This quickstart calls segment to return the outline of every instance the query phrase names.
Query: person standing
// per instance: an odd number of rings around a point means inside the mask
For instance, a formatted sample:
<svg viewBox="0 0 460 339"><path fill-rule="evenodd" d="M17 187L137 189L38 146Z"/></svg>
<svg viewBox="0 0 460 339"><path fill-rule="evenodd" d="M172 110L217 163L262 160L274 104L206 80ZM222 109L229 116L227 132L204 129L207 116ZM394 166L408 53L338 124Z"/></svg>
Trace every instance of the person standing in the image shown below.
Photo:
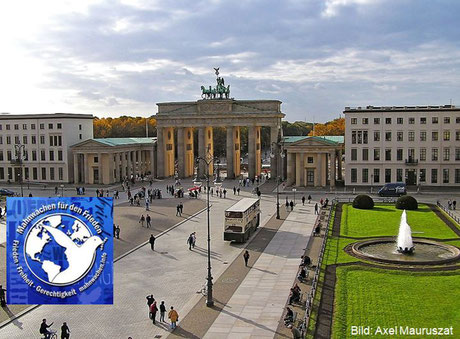
<svg viewBox="0 0 460 339"><path fill-rule="evenodd" d="M238 197L240 194L240 189L238 186L237 191Z"/></svg>
<svg viewBox="0 0 460 339"><path fill-rule="evenodd" d="M168 314L168 318L170 319L171 324L171 328L173 331L176 327L176 324L179 318L179 316L176 310L175 311L172 305Z"/></svg>
<svg viewBox="0 0 460 339"><path fill-rule="evenodd" d="M179 203L176 207L176 216L180 216L180 208Z"/></svg>
<svg viewBox="0 0 460 339"><path fill-rule="evenodd" d="M308 201L309 205L312 199L311 195L308 195Z"/></svg>
<svg viewBox="0 0 460 339"><path fill-rule="evenodd" d="M237 190L235 186L233 188L234 195L236 195L236 190Z"/></svg>
<svg viewBox="0 0 460 339"><path fill-rule="evenodd" d="M144 215L141 215L141 217L139 221L139 224L140 222L143 228L144 226L145 219Z"/></svg>
<svg viewBox="0 0 460 339"><path fill-rule="evenodd" d="M150 228L151 226L151 219L150 215L147 215L146 220L147 225L146 223L147 228Z"/></svg>
<svg viewBox="0 0 460 339"><path fill-rule="evenodd" d="M291 209L292 212L293 210L294 204L292 200L291 200L289 204Z"/></svg>
<svg viewBox="0 0 460 339"><path fill-rule="evenodd" d="M184 207L182 202L181 201L179 205L180 209L180 215L182 215L183 211L183 209Z"/></svg>
<svg viewBox="0 0 460 339"><path fill-rule="evenodd" d="M152 233L149 239L149 242L151 246L152 251L154 251L155 239L156 239L153 235Z"/></svg>
<svg viewBox="0 0 460 339"><path fill-rule="evenodd" d="M68 327L66 322L63 322L63 325L61 327L61 339L69 339L70 337L70 331L69 327Z"/></svg>
<svg viewBox="0 0 460 339"><path fill-rule="evenodd" d="M245 265L246 267L248 266L248 262L250 255L247 249L243 255L244 261L245 261Z"/></svg>
<svg viewBox="0 0 460 339"><path fill-rule="evenodd" d="M150 307L150 312L152 316L152 321L154 325L156 322L156 314L158 310L157 305L155 300L154 300Z"/></svg>
<svg viewBox="0 0 460 339"><path fill-rule="evenodd" d="M151 318L150 307L153 303L155 300L152 294L147 296L146 296L148 308L149 314L149 318Z"/></svg>
<svg viewBox="0 0 460 339"><path fill-rule="evenodd" d="M0 303L1 307L7 306L6 305L6 293L5 295L6 289L5 290L1 284L0 286Z"/></svg>
<svg viewBox="0 0 460 339"><path fill-rule="evenodd" d="M226 195L227 191L225 188L223 191L224 198L226 198Z"/></svg>
<svg viewBox="0 0 460 339"><path fill-rule="evenodd" d="M286 212L289 211L289 207L290 205L287 199L286 200L285 206L286 208Z"/></svg>
<svg viewBox="0 0 460 339"><path fill-rule="evenodd" d="M302 205L306 204L305 203L305 199L306 201L305 196L302 196L302 200L301 198L302 202Z"/></svg>
<svg viewBox="0 0 460 339"><path fill-rule="evenodd" d="M196 238L196 232L193 232L192 235L192 248L195 248Z"/></svg>
<svg viewBox="0 0 460 339"><path fill-rule="evenodd" d="M193 249L192 248L193 238L192 234L190 234L187 240L187 244L189 245L189 250Z"/></svg>
<svg viewBox="0 0 460 339"><path fill-rule="evenodd" d="M454 200L452 201L453 209L454 210L456 210L456 200Z"/></svg>
<svg viewBox="0 0 460 339"><path fill-rule="evenodd" d="M319 214L318 207L318 203L316 203L315 206L315 215L318 215Z"/></svg>
<svg viewBox="0 0 460 339"><path fill-rule="evenodd" d="M118 240L119 238L120 232L120 228L118 224L115 231L116 237Z"/></svg>
<svg viewBox="0 0 460 339"><path fill-rule="evenodd" d="M161 301L160 306L160 322L165 322L165 316L166 308L164 304L164 301Z"/></svg>

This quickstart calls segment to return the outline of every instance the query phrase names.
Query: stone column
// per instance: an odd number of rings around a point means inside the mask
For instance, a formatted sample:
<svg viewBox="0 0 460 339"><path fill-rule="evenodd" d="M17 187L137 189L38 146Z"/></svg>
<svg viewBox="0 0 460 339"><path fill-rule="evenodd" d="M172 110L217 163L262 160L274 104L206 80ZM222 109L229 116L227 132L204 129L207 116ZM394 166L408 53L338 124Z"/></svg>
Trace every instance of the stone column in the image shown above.
<svg viewBox="0 0 460 339"><path fill-rule="evenodd" d="M233 167L235 178L240 176L241 172L241 150L240 152L241 145L240 132L240 128L239 126L237 127L233 127Z"/></svg>
<svg viewBox="0 0 460 339"><path fill-rule="evenodd" d="M295 161L296 161L295 157L295 153L288 152L287 155L287 183L286 181L287 186L289 186L295 183L296 179L296 168Z"/></svg>
<svg viewBox="0 0 460 339"><path fill-rule="evenodd" d="M337 169L338 173L338 177L337 175L338 180L342 180L342 149L340 149L338 155L338 167Z"/></svg>
<svg viewBox="0 0 460 339"><path fill-rule="evenodd" d="M255 177L256 173L256 127L254 126L249 126L248 131L248 168L249 178L251 179Z"/></svg>
<svg viewBox="0 0 460 339"><path fill-rule="evenodd" d="M322 186L322 155L321 153L317 153L316 156L316 162L317 164L315 174L315 187L320 186Z"/></svg>
<svg viewBox="0 0 460 339"><path fill-rule="evenodd" d="M322 169L322 175L321 186L324 187L326 186L327 182L327 153L325 153L321 155L322 163L321 165Z"/></svg>
<svg viewBox="0 0 460 339"><path fill-rule="evenodd" d="M79 183L79 171L78 162L79 154L75 152L74 151L73 157L74 155L74 182L75 184Z"/></svg>
<svg viewBox="0 0 460 339"><path fill-rule="evenodd" d="M137 164L136 174L139 175L142 173L142 154L141 150L137 150L136 152L136 156Z"/></svg>
<svg viewBox="0 0 460 339"><path fill-rule="evenodd" d="M114 167L115 162L114 157L114 153L108 153L107 158L108 156L108 165L109 167L107 184L111 184L115 182Z"/></svg>
<svg viewBox="0 0 460 339"><path fill-rule="evenodd" d="M127 156L127 176L128 180L131 180L131 175L133 174L132 169L132 168L131 151L127 151L129 152L126 152Z"/></svg>
<svg viewBox="0 0 460 339"><path fill-rule="evenodd" d="M227 173L227 178L232 179L236 178L235 177L234 166L234 142L233 138L234 134L233 127L229 126L226 129L226 151Z"/></svg>
<svg viewBox="0 0 460 339"><path fill-rule="evenodd" d="M116 153L114 154L115 158L115 174L114 181L116 182L120 182L120 175L121 177L120 168L120 154L118 153Z"/></svg>
<svg viewBox="0 0 460 339"><path fill-rule="evenodd" d="M165 161L164 145L163 134L163 128L158 126L157 127L157 160L156 169L157 176L162 179L165 175L164 169Z"/></svg>
<svg viewBox="0 0 460 339"><path fill-rule="evenodd" d="M83 159L84 165L84 183L89 184L89 172L88 157L88 153L84 153L83 155L84 161Z"/></svg>
<svg viewBox="0 0 460 339"><path fill-rule="evenodd" d="M336 155L335 150L330 153L331 164L330 181L330 187L335 187L336 169Z"/></svg>
<svg viewBox="0 0 460 339"><path fill-rule="evenodd" d="M272 126L270 129L270 143L271 151L276 155L270 160L270 164L271 178L275 179L279 174L278 173L278 167L279 155L280 151L278 146L274 145L278 143L278 134L279 130L278 126Z"/></svg>
<svg viewBox="0 0 460 339"><path fill-rule="evenodd" d="M103 176L104 178L102 171L102 154L100 153L98 153L98 171L99 175L98 182L99 184L103 184Z"/></svg>
<svg viewBox="0 0 460 339"><path fill-rule="evenodd" d="M178 161L178 174L179 178L185 178L185 162L184 141L184 128L180 126L177 130L177 149L178 153L177 157Z"/></svg>
<svg viewBox="0 0 460 339"><path fill-rule="evenodd" d="M305 154L303 153L297 153L296 156L296 186L300 187L303 186L304 186L304 175L305 169L304 160Z"/></svg>
<svg viewBox="0 0 460 339"><path fill-rule="evenodd" d="M154 156L155 152L154 150L154 146L152 144L152 149L150 151L150 166L151 176L154 178L158 177L157 176L155 160Z"/></svg>
<svg viewBox="0 0 460 339"><path fill-rule="evenodd" d="M184 153L185 171L184 176L187 177L192 177L194 174L195 159L194 158L194 143L193 128L191 127L187 127L185 128L184 129Z"/></svg>
<svg viewBox="0 0 460 339"><path fill-rule="evenodd" d="M206 150L207 146L205 142L205 127L199 127L198 134L198 156L204 159L206 154ZM204 161L200 160L199 159L198 165L198 169L197 178L200 179L206 174L205 169L205 165Z"/></svg>
<svg viewBox="0 0 460 339"><path fill-rule="evenodd" d="M121 176L124 181L127 175L127 167L126 152L122 152L121 155Z"/></svg>

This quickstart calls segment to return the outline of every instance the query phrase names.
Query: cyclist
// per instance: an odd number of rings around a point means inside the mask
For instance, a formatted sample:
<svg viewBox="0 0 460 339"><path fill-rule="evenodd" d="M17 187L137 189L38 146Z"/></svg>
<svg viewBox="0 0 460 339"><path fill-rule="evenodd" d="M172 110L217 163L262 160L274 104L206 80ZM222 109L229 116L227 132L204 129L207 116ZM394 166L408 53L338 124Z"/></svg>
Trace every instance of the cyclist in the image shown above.
<svg viewBox="0 0 460 339"><path fill-rule="evenodd" d="M52 326L54 323L49 324L51 325L47 325L46 320L47 319L43 319L42 324L41 322L39 333L45 335L45 339L49 339L52 332L51 332L47 329Z"/></svg>

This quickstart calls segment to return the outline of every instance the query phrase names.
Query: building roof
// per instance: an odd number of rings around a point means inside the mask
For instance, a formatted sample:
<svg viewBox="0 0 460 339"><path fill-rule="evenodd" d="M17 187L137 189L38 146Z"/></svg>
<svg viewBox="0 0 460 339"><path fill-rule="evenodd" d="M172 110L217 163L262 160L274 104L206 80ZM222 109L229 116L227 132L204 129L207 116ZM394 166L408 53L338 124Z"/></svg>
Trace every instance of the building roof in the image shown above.
<svg viewBox="0 0 460 339"><path fill-rule="evenodd" d="M134 137L130 138L100 138L90 139L97 142L102 143L109 146L121 146L135 144L145 144L149 143L153 144L155 143L157 138L155 137Z"/></svg>
<svg viewBox="0 0 460 339"><path fill-rule="evenodd" d="M5 120L28 119L65 119L69 118L74 119L94 119L95 117L91 114L64 113L49 113L27 114L16 114L4 113L0 113L0 120Z"/></svg>
<svg viewBox="0 0 460 339"><path fill-rule="evenodd" d="M440 106L376 106L354 107L345 107L344 114L348 113L373 112L416 112L439 111L459 111L460 107L457 107L453 105L442 105Z"/></svg>
<svg viewBox="0 0 460 339"><path fill-rule="evenodd" d="M319 140L324 140L331 143L339 144L343 144L344 142L344 136L284 136L284 142L287 143L292 143L311 138Z"/></svg>

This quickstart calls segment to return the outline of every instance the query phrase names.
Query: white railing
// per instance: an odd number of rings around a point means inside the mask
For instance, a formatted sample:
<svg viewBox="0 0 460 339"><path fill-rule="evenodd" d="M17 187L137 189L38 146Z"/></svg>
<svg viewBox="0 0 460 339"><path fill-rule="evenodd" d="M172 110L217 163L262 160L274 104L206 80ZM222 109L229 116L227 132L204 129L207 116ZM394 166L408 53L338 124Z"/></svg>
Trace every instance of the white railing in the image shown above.
<svg viewBox="0 0 460 339"><path fill-rule="evenodd" d="M437 201L437 206L440 208L454 220L459 224L460 224L460 218L450 210L440 203L440 201Z"/></svg>

